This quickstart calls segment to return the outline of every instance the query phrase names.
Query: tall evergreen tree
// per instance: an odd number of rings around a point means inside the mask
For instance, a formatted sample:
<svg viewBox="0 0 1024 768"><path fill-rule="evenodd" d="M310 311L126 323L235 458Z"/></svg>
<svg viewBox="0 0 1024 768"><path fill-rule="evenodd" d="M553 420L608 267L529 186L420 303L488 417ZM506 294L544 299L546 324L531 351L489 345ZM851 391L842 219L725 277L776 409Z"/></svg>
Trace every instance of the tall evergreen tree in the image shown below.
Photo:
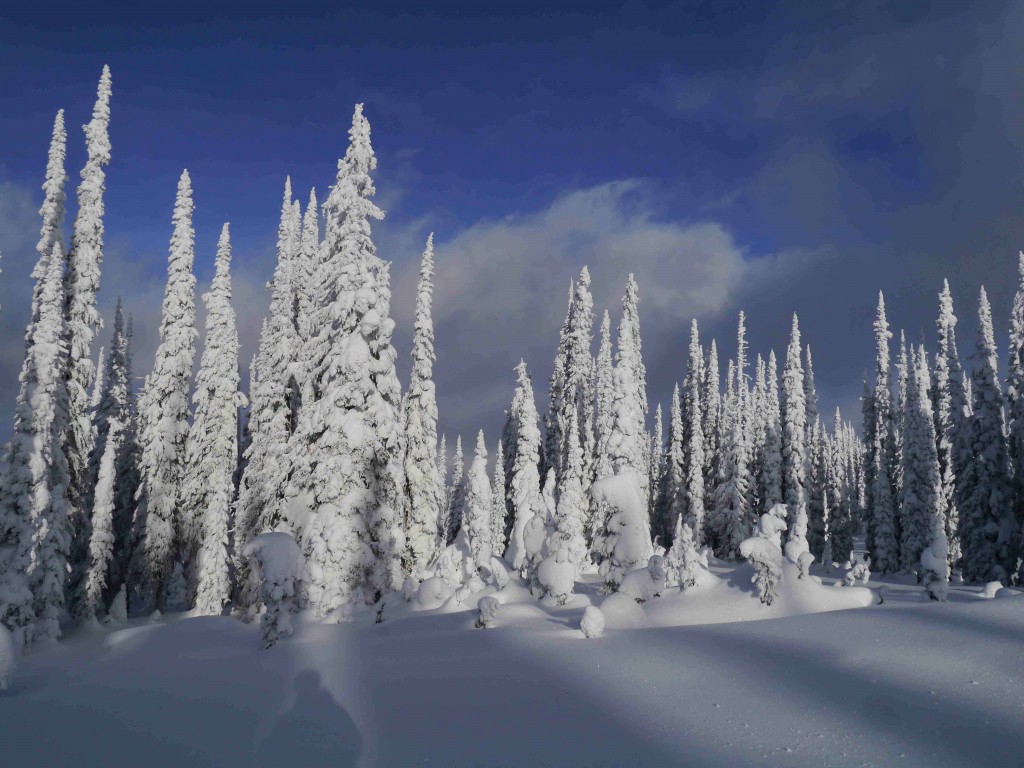
<svg viewBox="0 0 1024 768"><path fill-rule="evenodd" d="M921 555L931 543L935 519L942 519L942 490L931 401L928 395L930 377L923 347L919 352L911 348L908 360L903 438L902 469L903 480L901 500L901 543L900 551L901 567L905 570L917 570L921 561Z"/></svg>
<svg viewBox="0 0 1024 768"><path fill-rule="evenodd" d="M964 576L968 581L981 582L1007 578L1013 565L1009 560L1012 531L1012 513L1008 472L1009 462L1003 426L1003 395L998 376L998 366L990 306L983 287L979 301L979 326L972 377L973 411L966 426L969 436L969 453L961 457L963 472L959 479L960 538L962 543Z"/></svg>
<svg viewBox="0 0 1024 768"><path fill-rule="evenodd" d="M898 543L896 525L895 492L895 468L896 462L893 411L890 388L889 328L885 313L884 297L880 291L874 327L876 350L875 383L870 411L873 420L870 431L872 442L870 450L870 483L868 489L871 539L869 543L873 569L883 573L894 573L898 568Z"/></svg>
<svg viewBox="0 0 1024 768"><path fill-rule="evenodd" d="M1014 532L1005 534L1010 539L1007 543L1007 562L1011 570L1009 578L1018 580L1024 577L1024 572L1018 573L1017 554L1024 557L1024 498L1024 252L1020 252L1018 262L1018 287L1013 302L1010 326L1009 367L1007 383L1007 399L1008 445L1013 483L1013 507L1015 514L1012 520Z"/></svg>
<svg viewBox="0 0 1024 768"><path fill-rule="evenodd" d="M90 404L90 394L96 374L91 347L101 321L95 301L100 281L100 266L103 258L105 167L109 163L111 150L108 133L110 117L111 77L109 68L104 66L90 123L83 127L86 137L87 161L81 172L81 183L78 188L78 209L72 232L72 245L67 257L65 308L68 355L67 384L69 408L65 446L70 474L70 486L68 490L69 516L72 528L71 575L68 586L73 595L79 590L87 563L89 536L88 510L91 499L92 481L88 465L93 446Z"/></svg>
<svg viewBox="0 0 1024 768"><path fill-rule="evenodd" d="M703 385L703 360L699 342L699 333L696 318L691 324L687 375L684 384L681 416L684 421L683 450L685 494L685 523L698 545L704 541L705 521L705 439L703 429L704 420Z"/></svg>
<svg viewBox="0 0 1024 768"><path fill-rule="evenodd" d="M794 313L787 356L782 378L782 390L781 407L782 419L783 493L790 520L790 524L786 547L786 555L795 562L808 550L807 535L808 521L807 516L806 459L806 416L805 395L801 355L800 334L797 317Z"/></svg>
<svg viewBox="0 0 1024 768"><path fill-rule="evenodd" d="M438 529L440 524L442 488L437 471L437 407L433 377L433 364L435 360L433 324L431 312L434 268L433 257L433 237L431 233L422 257L415 309L414 334L409 388L403 403L403 415L406 445L405 468L406 545L403 554L403 572L415 578L426 569L438 547Z"/></svg>
<svg viewBox="0 0 1024 768"><path fill-rule="evenodd" d="M66 133L63 109L59 110L55 118L49 150L45 179L42 189L44 193L44 200L39 212L42 220L39 240L36 249L39 257L32 273L34 283L31 318L29 328L38 320L38 312L41 307L41 295L51 254L54 248L54 244L58 244L63 259L64 246L63 229L66 213L66 197L65 186L68 178L65 171L66 149Z"/></svg>
<svg viewBox="0 0 1024 768"><path fill-rule="evenodd" d="M506 557L513 567L521 572L527 566L524 532L532 517L543 512L543 501L540 494L540 481L539 470L541 443L538 414L536 410L533 387L525 362L521 360L516 369L517 377L517 392L513 401L514 419L517 429L515 444L516 452L511 475L513 525Z"/></svg>
<svg viewBox="0 0 1024 768"><path fill-rule="evenodd" d="M448 492L449 506L442 535L446 544L452 543L463 525L466 500L466 481L464 465L464 455L460 436L458 435L453 460L453 469Z"/></svg>
<svg viewBox="0 0 1024 768"><path fill-rule="evenodd" d="M130 577L138 599L145 608L163 609L167 582L171 575L176 553L176 538L180 525L176 508L185 464L185 446L188 429L188 393L195 351L195 279L192 273L195 249L192 216L194 208L190 178L186 169L180 177L173 216L173 231L169 248L168 279L164 294L157 352L140 402L141 430L140 484L137 493L133 538L141 544L135 546Z"/></svg>
<svg viewBox="0 0 1024 768"><path fill-rule="evenodd" d="M478 567L488 565L493 551L492 540L493 502L490 481L487 474L487 453L484 434L481 429L478 433L473 462L470 467L467 485L465 516L463 528L467 536L470 549L474 560Z"/></svg>
<svg viewBox="0 0 1024 768"><path fill-rule="evenodd" d="M298 234L295 230L291 181L289 176L285 183L277 240L277 261L272 281L269 315L262 325L256 361L259 374L252 388L249 424L250 444L244 456L246 469L242 476L235 527L236 552L241 553L252 538L258 534L283 528L293 535L300 533L284 513L282 501L291 469L299 476L306 465L301 460L289 461L291 447L300 458L304 452L297 436L293 447L288 444L295 427L292 407L298 386L289 372L298 362L307 363L302 354L305 350L292 320L297 281L293 279L299 260L297 256ZM242 601L248 605L256 598L256 585L251 583ZM316 225L315 195L312 214L307 210L307 224ZM248 573L249 565L243 558L238 565L242 573ZM293 482L298 483L309 478L292 476ZM304 281L312 277L303 274Z"/></svg>
<svg viewBox="0 0 1024 768"><path fill-rule="evenodd" d="M505 462L502 441L499 440L496 447L495 460L491 490L492 499L491 538L493 554L497 557L502 557L507 547L507 521L508 511L506 503L506 491Z"/></svg>
<svg viewBox="0 0 1024 768"><path fill-rule="evenodd" d="M324 205L326 225L311 351L311 369L319 399L303 410L298 432L312 462L308 485L300 491L316 514L307 529L304 544L310 571L308 596L319 617L358 601L374 603L384 594L401 586L400 556L403 549L403 439L400 414L400 387L395 371L395 354L391 338L389 265L379 259L371 237L370 221L385 215L371 200L375 190L370 174L377 166L370 140L370 127L360 104L356 104L347 153L339 163L336 183Z"/></svg>
<svg viewBox="0 0 1024 768"><path fill-rule="evenodd" d="M239 346L235 314L231 304L232 290L230 272L231 251L228 224L224 224L219 241L211 290L202 297L207 310L205 342L193 396L194 416L186 444L185 472L180 497L185 545L189 551L195 596L194 607L198 615L220 615L231 595L228 541L234 497L233 475L237 459L238 411L246 404L240 388L238 357Z"/></svg>
<svg viewBox="0 0 1024 768"><path fill-rule="evenodd" d="M114 552L115 539L114 516L116 469L116 457L120 447L122 426L117 418L109 419L103 456L97 469L89 550L89 559L81 601L76 611L80 620L94 623L104 604L104 593L108 585L108 576Z"/></svg>
<svg viewBox="0 0 1024 768"><path fill-rule="evenodd" d="M607 441L609 453L615 475L627 470L637 472L640 477L642 498L646 498L648 493L645 454L645 415L647 411L646 384L646 375L641 353L638 308L639 297L636 283L631 273L628 279L626 292L623 298L623 313L618 329L618 339L615 372L613 377L612 432ZM628 425L625 419L633 419Z"/></svg>
<svg viewBox="0 0 1024 768"><path fill-rule="evenodd" d="M764 514L777 504L783 503L782 486L782 428L777 365L774 349L769 354L766 376L765 404L764 411L765 427L763 457L761 466L760 495L762 506L760 513Z"/></svg>
<svg viewBox="0 0 1024 768"><path fill-rule="evenodd" d="M956 318L948 282L944 280L944 286L939 298L940 305L937 326L939 342L935 360L934 383L935 425L937 436L937 450L942 483L942 499L944 518L944 530L947 540L950 569L957 568L960 559L959 520L956 498L956 489L958 473L958 459L956 447L966 436L961 428L964 421L965 394L962 385L962 372L956 347L955 332Z"/></svg>
<svg viewBox="0 0 1024 768"><path fill-rule="evenodd" d="M748 504L750 483L748 449L744 427L742 407L744 386L735 381L736 370L730 360L728 380L730 385L724 404L722 424L723 436L719 461L719 477L712 517L709 523L715 545L716 556L726 559L735 560L739 558L739 546L750 534L748 523L750 512Z"/></svg>
<svg viewBox="0 0 1024 768"><path fill-rule="evenodd" d="M69 472L62 444L69 410L66 383L61 373L66 362L63 273L64 262L59 243L55 241L49 257L38 304L26 336L28 343L19 381L20 385L0 515L0 545L11 551L5 566L0 560L0 620L23 645L56 639L60 634L60 621L65 609L65 589L71 533L67 500Z"/></svg>
<svg viewBox="0 0 1024 768"><path fill-rule="evenodd" d="M125 419L120 435L120 444L115 460L114 503L113 514L114 544L109 576L108 595L115 595L126 582L132 554L132 525L135 509L135 500L140 481L139 413L134 388L134 372L132 346L133 338L133 320L130 314L127 319L122 340L111 346L124 351L118 355L123 364L123 373L110 371L107 377L107 383L123 381L125 385L126 408L117 410Z"/></svg>
<svg viewBox="0 0 1024 768"><path fill-rule="evenodd" d="M808 427L813 427L819 417L818 402L810 343L805 348L804 383L806 410L807 421Z"/></svg>
<svg viewBox="0 0 1024 768"><path fill-rule="evenodd" d="M704 376L702 392L703 418L703 433L705 445L704 455L705 507L710 509L714 507L715 492L718 482L717 472L719 447L721 442L720 423L721 404L719 362L716 340L712 339L704 368Z"/></svg>
<svg viewBox="0 0 1024 768"><path fill-rule="evenodd" d="M674 531L676 519L685 512L687 496L685 424L683 419L682 402L679 385L676 384L673 391L670 413L670 430L664 468L660 478L660 486L652 529L653 534L667 550L671 547L671 537Z"/></svg>
<svg viewBox="0 0 1024 768"><path fill-rule="evenodd" d="M562 411L565 388L566 371L568 360L571 327L575 297L575 282L570 280L566 315L560 330L559 339L551 377L549 383L548 408L544 418L545 429L542 460L542 469L545 476L550 468L559 471L562 443L560 417Z"/></svg>

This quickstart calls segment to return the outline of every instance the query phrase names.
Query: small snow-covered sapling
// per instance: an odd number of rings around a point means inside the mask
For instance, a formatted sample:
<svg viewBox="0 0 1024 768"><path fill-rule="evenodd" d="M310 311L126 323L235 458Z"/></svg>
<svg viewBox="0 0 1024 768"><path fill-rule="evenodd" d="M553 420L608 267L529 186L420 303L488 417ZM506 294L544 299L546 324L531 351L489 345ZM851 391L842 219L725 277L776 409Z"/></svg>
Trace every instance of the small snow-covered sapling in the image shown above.
<svg viewBox="0 0 1024 768"><path fill-rule="evenodd" d="M580 628L585 638L598 638L603 635L605 627L605 618L600 609L594 606L588 606L585 610L582 618Z"/></svg>
<svg viewBox="0 0 1024 768"><path fill-rule="evenodd" d="M480 599L478 603L478 609L479 613L475 626L477 628L490 628L494 626L502 602L496 597L491 594Z"/></svg>

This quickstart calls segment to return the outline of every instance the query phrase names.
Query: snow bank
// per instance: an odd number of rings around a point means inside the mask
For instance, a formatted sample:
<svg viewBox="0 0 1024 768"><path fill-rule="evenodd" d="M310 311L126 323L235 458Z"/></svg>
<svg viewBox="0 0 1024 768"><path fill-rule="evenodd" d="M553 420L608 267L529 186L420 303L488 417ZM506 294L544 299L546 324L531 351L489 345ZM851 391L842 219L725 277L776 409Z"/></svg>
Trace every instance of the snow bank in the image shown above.
<svg viewBox="0 0 1024 768"><path fill-rule="evenodd" d="M605 620L605 626L609 629L641 629L650 626L647 614L636 599L621 592L615 592L601 603L600 608Z"/></svg>

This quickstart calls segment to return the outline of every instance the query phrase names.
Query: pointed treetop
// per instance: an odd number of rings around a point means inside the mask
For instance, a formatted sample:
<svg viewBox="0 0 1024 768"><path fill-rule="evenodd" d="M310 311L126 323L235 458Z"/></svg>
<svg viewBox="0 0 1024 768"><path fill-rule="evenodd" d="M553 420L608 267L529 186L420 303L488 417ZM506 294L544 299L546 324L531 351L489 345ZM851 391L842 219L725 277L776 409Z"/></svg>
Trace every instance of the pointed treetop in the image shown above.
<svg viewBox="0 0 1024 768"><path fill-rule="evenodd" d="M109 164L110 158L110 146L108 134L110 115L111 77L109 67L105 65L97 88L97 99L94 106L91 123L82 127L86 135L90 159L103 165Z"/></svg>

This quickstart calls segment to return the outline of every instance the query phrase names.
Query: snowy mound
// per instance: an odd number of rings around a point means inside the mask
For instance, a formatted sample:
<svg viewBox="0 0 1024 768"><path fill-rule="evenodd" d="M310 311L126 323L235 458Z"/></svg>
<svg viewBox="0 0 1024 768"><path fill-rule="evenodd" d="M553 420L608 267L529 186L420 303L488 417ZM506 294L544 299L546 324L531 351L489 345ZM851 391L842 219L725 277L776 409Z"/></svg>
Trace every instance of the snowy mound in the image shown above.
<svg viewBox="0 0 1024 768"><path fill-rule="evenodd" d="M874 603L871 589L859 587L837 589L824 586L812 578L798 578L799 568L786 560L782 565L782 577L775 599L769 607L761 603L756 587L751 582L755 570L749 565L741 564L725 578L708 580L704 584L681 591L669 590L659 598L641 605L651 625L660 627L750 621L865 607Z"/></svg>

